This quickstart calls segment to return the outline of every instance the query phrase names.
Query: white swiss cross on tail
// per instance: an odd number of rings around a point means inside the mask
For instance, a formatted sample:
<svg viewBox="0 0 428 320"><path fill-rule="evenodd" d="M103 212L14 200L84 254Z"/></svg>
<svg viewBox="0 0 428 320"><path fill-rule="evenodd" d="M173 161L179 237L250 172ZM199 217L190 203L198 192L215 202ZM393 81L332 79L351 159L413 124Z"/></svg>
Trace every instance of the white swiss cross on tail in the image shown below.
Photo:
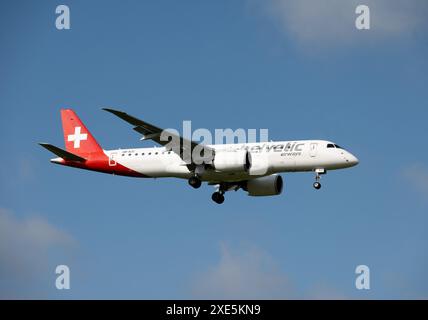
<svg viewBox="0 0 428 320"><path fill-rule="evenodd" d="M85 140L87 140L87 136L89 136L85 133L81 133L81 127L75 127L75 129L74 134L72 134L68 135L68 140L69 142L73 141L74 143L74 148L80 148L80 141Z"/></svg>

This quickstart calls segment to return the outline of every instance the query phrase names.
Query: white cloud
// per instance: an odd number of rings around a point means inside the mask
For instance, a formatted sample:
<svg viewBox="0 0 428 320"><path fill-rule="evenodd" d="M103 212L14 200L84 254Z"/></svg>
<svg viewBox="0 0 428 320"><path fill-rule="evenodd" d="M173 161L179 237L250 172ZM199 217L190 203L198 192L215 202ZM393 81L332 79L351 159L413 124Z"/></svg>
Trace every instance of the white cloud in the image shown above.
<svg viewBox="0 0 428 320"><path fill-rule="evenodd" d="M428 197L428 167L425 166L420 164L415 164L413 165L408 167L403 170L403 176L412 184L415 189L419 191L422 195Z"/></svg>
<svg viewBox="0 0 428 320"><path fill-rule="evenodd" d="M221 299L276 299L293 298L295 294L286 275L279 269L269 255L257 248L253 248L242 250L236 253L231 251L227 245L222 245L220 260L216 265L198 276L193 283L193 294L196 298Z"/></svg>
<svg viewBox="0 0 428 320"><path fill-rule="evenodd" d="M0 298L24 298L43 297L46 287L52 287L52 283L47 283L54 274L54 270L49 269L49 258L53 250L71 248L75 242L71 236L55 227L42 218L36 217L19 219L12 213L4 209L0 209Z"/></svg>
<svg viewBox="0 0 428 320"><path fill-rule="evenodd" d="M394 1L384 0L326 0L322 1L316 0L271 0L262 2L263 9L271 17L278 21L281 29L304 47L330 47L334 45L341 45L355 43L359 43L358 40L369 39L377 41L381 39L396 39L403 36L407 37L412 36L414 32L425 32L427 26L428 2L416 0L398 0ZM359 31L355 28L355 20L357 16L355 12L356 7L361 4L369 5L371 30Z"/></svg>
<svg viewBox="0 0 428 320"><path fill-rule="evenodd" d="M269 254L257 247L246 247L239 250L231 250L228 245L222 243L220 258L215 264L194 278L192 282L192 297L198 299L315 299L350 299L334 285L324 280L321 274L315 282L304 290L296 286L290 275L280 268ZM351 272L350 279L355 275Z"/></svg>

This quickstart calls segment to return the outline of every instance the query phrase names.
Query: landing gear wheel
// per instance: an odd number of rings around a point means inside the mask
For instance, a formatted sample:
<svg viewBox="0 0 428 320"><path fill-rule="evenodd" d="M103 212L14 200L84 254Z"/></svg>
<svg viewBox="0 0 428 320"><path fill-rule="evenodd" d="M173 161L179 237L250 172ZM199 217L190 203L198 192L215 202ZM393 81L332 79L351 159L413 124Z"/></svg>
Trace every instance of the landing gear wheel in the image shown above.
<svg viewBox="0 0 428 320"><path fill-rule="evenodd" d="M223 203L225 199L223 194L219 192L214 192L212 195L212 200L218 204L222 204Z"/></svg>
<svg viewBox="0 0 428 320"><path fill-rule="evenodd" d="M321 188L321 184L318 182L314 182L313 187L318 190L319 189Z"/></svg>
<svg viewBox="0 0 428 320"><path fill-rule="evenodd" d="M194 176L192 177L190 177L188 181L189 185L196 189L200 187L202 183L200 179L198 177Z"/></svg>

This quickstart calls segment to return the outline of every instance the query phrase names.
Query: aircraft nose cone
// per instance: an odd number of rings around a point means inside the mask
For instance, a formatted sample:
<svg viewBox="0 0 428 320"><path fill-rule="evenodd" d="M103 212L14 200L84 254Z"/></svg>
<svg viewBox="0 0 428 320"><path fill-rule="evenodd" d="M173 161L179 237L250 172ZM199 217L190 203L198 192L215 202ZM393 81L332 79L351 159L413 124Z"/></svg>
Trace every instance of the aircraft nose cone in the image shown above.
<svg viewBox="0 0 428 320"><path fill-rule="evenodd" d="M353 155L350 152L347 158L348 162L351 166L355 166L355 165L359 164L359 162L358 158Z"/></svg>

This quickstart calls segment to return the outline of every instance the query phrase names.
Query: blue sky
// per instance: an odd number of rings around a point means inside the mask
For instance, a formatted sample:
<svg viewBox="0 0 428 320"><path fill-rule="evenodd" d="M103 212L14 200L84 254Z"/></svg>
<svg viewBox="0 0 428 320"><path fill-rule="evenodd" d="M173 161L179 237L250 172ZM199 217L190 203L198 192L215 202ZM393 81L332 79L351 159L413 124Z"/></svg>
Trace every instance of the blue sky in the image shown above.
<svg viewBox="0 0 428 320"><path fill-rule="evenodd" d="M371 10L371 30L359 31L354 28L356 1L328 0L322 6L316 1L75 1L70 0L71 30L60 31L55 28L55 1L7 1L0 4L0 87L2 164L0 171L0 297L49 298L308 298L428 298L428 216L428 152L426 147L428 106L428 41L427 5L420 1L366 1ZM278 197L250 198L243 192L230 193L221 207L211 202L211 187L192 190L184 180L165 179L149 180L116 177L49 164L50 154L35 144L41 140L63 147L59 110L63 107L73 108L105 149L154 145L139 141L139 136L120 120L101 110L102 106L121 109L162 127L180 128L182 120L192 120L192 128L268 128L271 140L328 139L344 146L361 159L357 168L330 172L322 178L323 188L316 192L312 187L312 173L283 174L286 183L284 193ZM71 271L71 290L55 290L55 265L67 264ZM371 267L371 290L360 291L355 288L355 267L361 264Z"/></svg>

